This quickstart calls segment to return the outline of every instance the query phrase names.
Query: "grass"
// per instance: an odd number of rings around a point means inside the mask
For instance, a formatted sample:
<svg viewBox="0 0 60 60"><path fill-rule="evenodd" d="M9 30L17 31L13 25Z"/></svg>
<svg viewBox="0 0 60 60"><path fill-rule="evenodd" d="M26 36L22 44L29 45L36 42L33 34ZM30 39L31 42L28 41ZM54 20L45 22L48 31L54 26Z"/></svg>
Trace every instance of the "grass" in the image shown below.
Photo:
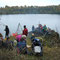
<svg viewBox="0 0 60 60"><path fill-rule="evenodd" d="M46 45L47 46L43 46L43 56L42 57L40 56L29 55L25 54L27 55L21 54L17 54L17 52L15 48L14 49L9 51L9 50L4 49L0 49L0 60L60 60L60 47L54 46L56 47L49 47ZM27 39L27 44L30 45L31 45L31 42L28 36ZM14 38L12 37L9 39L14 40ZM37 38L42 39L41 37L37 37ZM31 51L31 49L27 49L30 51Z"/></svg>
<svg viewBox="0 0 60 60"><path fill-rule="evenodd" d="M60 60L60 47L48 48L50 47L44 46L43 50L44 52L42 57L38 56L30 55L18 54L20 55L17 54L16 49L10 51L8 50L1 50L0 48L0 60Z"/></svg>

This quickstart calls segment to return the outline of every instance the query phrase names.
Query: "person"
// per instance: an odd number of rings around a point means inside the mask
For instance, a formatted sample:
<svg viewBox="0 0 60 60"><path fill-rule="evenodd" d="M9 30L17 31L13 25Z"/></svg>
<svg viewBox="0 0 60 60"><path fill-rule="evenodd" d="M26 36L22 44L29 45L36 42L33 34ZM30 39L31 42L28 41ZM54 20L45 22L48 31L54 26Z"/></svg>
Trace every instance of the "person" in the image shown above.
<svg viewBox="0 0 60 60"><path fill-rule="evenodd" d="M35 29L34 24L32 27L32 33L34 33Z"/></svg>
<svg viewBox="0 0 60 60"><path fill-rule="evenodd" d="M0 41L3 41L3 36L0 32Z"/></svg>
<svg viewBox="0 0 60 60"><path fill-rule="evenodd" d="M43 27L40 23L40 28L42 31Z"/></svg>
<svg viewBox="0 0 60 60"><path fill-rule="evenodd" d="M28 32L28 28L27 30L26 25L24 25L23 35L26 35L27 37Z"/></svg>
<svg viewBox="0 0 60 60"><path fill-rule="evenodd" d="M47 28L45 24L43 27L43 33L45 34L47 32Z"/></svg>
<svg viewBox="0 0 60 60"><path fill-rule="evenodd" d="M43 47L41 42L39 38L38 40L33 33L31 37L32 47L31 45L33 54L36 54L37 53L41 55L39 56L43 56ZM39 48L36 48L37 47ZM39 53L39 51L40 51L40 52Z"/></svg>
<svg viewBox="0 0 60 60"><path fill-rule="evenodd" d="M5 36L8 40L9 36L9 29L7 25L6 24L5 30L6 34L5 32Z"/></svg>
<svg viewBox="0 0 60 60"><path fill-rule="evenodd" d="M35 37L34 33L32 33L31 39L31 43L35 38Z"/></svg>
<svg viewBox="0 0 60 60"><path fill-rule="evenodd" d="M26 35L22 35L22 39L26 41Z"/></svg>
<svg viewBox="0 0 60 60"><path fill-rule="evenodd" d="M3 42L3 36L0 32L0 48L2 46Z"/></svg>
<svg viewBox="0 0 60 60"><path fill-rule="evenodd" d="M18 55L20 53L27 53L27 49L26 42L26 36L24 35L22 35L19 42L17 42L17 51Z"/></svg>
<svg viewBox="0 0 60 60"><path fill-rule="evenodd" d="M43 27L40 23L39 25L38 28L39 26L39 31L42 36L43 32Z"/></svg>
<svg viewBox="0 0 60 60"><path fill-rule="evenodd" d="M22 35L17 35L16 38L17 42L20 42Z"/></svg>

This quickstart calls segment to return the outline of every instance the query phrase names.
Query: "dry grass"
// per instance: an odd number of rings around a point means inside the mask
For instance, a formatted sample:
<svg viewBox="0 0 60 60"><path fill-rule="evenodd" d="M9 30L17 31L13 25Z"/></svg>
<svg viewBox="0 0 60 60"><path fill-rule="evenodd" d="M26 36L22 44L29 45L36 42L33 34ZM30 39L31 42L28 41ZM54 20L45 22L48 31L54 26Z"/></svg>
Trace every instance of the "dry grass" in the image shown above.
<svg viewBox="0 0 60 60"><path fill-rule="evenodd" d="M60 60L60 47L55 47L57 46L53 47L43 46L43 56L42 57L40 56L28 55L21 54L17 54L17 52L15 48L14 49L9 51L9 50L4 49L0 49L0 60ZM27 38L27 44L30 45L31 45L31 42L29 38ZM31 51L30 47L28 50ZM10 38L11 39L14 37Z"/></svg>
<svg viewBox="0 0 60 60"><path fill-rule="evenodd" d="M0 60L60 60L60 47L48 48L50 47L44 46L43 51L44 51L43 56L43 57L31 55L18 54L17 55L16 49L10 51L8 50L2 49L4 50L0 49Z"/></svg>

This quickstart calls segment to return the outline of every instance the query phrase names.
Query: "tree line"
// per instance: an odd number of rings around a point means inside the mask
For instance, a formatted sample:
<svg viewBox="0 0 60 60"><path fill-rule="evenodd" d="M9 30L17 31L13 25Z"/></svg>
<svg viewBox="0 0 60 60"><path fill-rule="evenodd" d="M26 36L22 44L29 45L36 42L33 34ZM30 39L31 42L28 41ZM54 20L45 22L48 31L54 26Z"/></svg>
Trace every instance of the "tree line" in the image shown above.
<svg viewBox="0 0 60 60"><path fill-rule="evenodd" d="M0 7L0 14L60 14L60 5L55 5L57 6L19 6L21 7L17 6L15 6L9 7L11 6Z"/></svg>

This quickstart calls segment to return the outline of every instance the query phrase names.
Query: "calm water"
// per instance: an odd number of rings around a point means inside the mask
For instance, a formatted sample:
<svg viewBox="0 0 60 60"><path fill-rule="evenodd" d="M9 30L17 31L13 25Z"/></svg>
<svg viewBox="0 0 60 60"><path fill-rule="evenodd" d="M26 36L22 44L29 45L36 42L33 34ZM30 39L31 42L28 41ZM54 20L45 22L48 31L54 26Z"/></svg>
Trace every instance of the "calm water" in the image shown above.
<svg viewBox="0 0 60 60"><path fill-rule="evenodd" d="M0 32L4 35L5 34L4 30L5 26L1 25L2 24L8 25L10 30L10 33L12 33L16 32L18 24L19 22L20 24L20 32L18 33L21 33L21 27L23 31L23 24L24 26L25 24L30 32L33 24L36 28L40 22L42 25L46 24L48 28L49 26L51 29L55 29L54 30L59 32L60 34L60 15L54 14L17 14L13 15L0 15L1 20L0 21Z"/></svg>

